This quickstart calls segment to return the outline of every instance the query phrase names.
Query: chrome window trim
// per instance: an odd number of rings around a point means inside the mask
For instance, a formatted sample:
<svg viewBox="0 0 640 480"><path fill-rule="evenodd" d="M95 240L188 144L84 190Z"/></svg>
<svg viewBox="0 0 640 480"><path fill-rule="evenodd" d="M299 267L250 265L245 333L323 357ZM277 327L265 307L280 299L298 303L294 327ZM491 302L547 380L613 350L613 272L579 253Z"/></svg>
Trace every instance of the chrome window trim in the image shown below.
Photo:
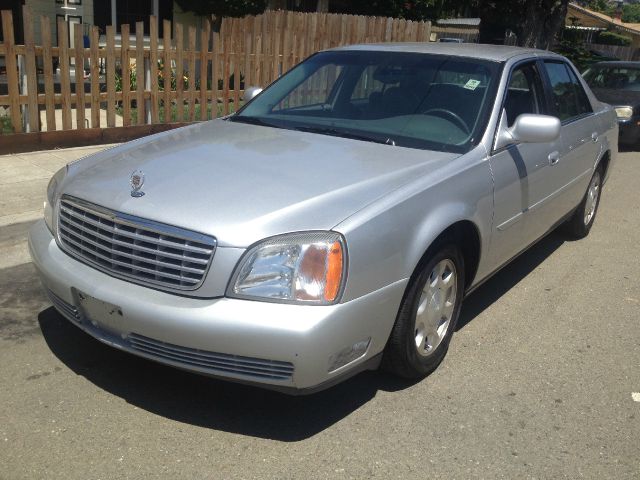
<svg viewBox="0 0 640 480"><path fill-rule="evenodd" d="M58 199L55 217L57 224L55 240L61 250L75 259L113 277L117 278L149 288L154 288L169 292L181 292L197 290L203 285L208 275L217 247L217 239L213 236L120 212L92 203L70 195L64 194ZM200 281L192 286L172 286L162 282L151 279L142 279L135 276L108 269L99 263L79 254L72 249L67 247L65 240L61 238L59 220L62 201L69 203L105 219L123 224L133 228L141 228L162 235L171 236L183 240L197 242L210 246L211 252Z"/></svg>

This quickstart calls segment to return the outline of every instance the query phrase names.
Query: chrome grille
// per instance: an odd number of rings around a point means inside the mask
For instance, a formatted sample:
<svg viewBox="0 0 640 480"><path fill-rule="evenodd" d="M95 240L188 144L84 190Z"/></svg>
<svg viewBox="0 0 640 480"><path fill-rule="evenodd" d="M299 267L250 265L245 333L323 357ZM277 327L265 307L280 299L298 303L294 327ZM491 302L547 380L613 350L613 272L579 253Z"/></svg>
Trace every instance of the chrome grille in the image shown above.
<svg viewBox="0 0 640 480"><path fill-rule="evenodd" d="M154 285L172 289L185 290L196 290L203 282L215 251L216 241L213 237L183 229L112 211L69 196L64 196L60 201L58 221L58 238L63 249L68 253L108 273L136 281L137 283Z"/></svg>
<svg viewBox="0 0 640 480"><path fill-rule="evenodd" d="M52 290L47 289L46 292L50 300L56 309L64 316L71 320L78 322L82 321L83 316L79 309L73 305L68 303L64 300L51 291Z"/></svg>
<svg viewBox="0 0 640 480"><path fill-rule="evenodd" d="M157 358L177 363L200 367L214 374L222 372L276 380L286 380L292 377L294 369L293 363L287 362L261 359L218 353L183 347L163 342L133 333L128 336L128 341L133 349Z"/></svg>

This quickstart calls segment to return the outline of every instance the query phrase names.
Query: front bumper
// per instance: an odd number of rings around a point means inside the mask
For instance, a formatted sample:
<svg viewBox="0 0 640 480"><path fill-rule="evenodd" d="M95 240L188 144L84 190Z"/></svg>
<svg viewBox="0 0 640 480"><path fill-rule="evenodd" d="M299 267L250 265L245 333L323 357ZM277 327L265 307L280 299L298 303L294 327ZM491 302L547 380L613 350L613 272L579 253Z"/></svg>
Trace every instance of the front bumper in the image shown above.
<svg viewBox="0 0 640 480"><path fill-rule="evenodd" d="M404 279L370 294L342 304L327 306L305 306L222 298L206 299L181 296L156 290L117 279L77 261L61 251L43 221L39 221L29 231L29 247L32 259L47 292L58 310L73 323L106 344L149 359L194 372L296 393L321 389L365 368L375 368L392 327L406 284ZM329 373L331 359L351 346L371 338L365 355Z"/></svg>

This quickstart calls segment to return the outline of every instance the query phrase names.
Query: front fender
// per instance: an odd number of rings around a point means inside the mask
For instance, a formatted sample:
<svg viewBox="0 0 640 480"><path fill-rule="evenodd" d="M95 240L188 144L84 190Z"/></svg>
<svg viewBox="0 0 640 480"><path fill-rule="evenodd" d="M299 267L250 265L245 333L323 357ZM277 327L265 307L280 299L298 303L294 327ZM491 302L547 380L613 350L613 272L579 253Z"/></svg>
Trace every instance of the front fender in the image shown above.
<svg viewBox="0 0 640 480"><path fill-rule="evenodd" d="M477 227L481 242L480 261L484 258L490 235L493 210L493 185L488 162L479 161L467 168L434 184L427 178L419 179L362 210L334 228L345 236L349 253L349 270L343 301L349 301L393 283L410 277L426 251L438 236L452 225L460 221L470 221Z"/></svg>

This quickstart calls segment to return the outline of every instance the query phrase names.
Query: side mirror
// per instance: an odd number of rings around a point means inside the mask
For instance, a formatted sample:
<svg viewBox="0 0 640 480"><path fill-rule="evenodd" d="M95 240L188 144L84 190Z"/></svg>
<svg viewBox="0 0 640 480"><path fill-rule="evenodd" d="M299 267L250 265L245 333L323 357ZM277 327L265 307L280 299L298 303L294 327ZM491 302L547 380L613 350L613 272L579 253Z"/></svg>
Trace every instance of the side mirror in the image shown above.
<svg viewBox="0 0 640 480"><path fill-rule="evenodd" d="M254 87L249 87L245 89L243 96L243 101L246 103L253 99L255 97L263 91L264 90L260 87L252 86Z"/></svg>
<svg viewBox="0 0 640 480"><path fill-rule="evenodd" d="M508 128L506 124L506 112L503 111L496 142L495 149L499 149L512 144L521 143L549 143L555 141L560 136L561 123L558 118L546 115L530 114L522 114L517 117L512 127Z"/></svg>

